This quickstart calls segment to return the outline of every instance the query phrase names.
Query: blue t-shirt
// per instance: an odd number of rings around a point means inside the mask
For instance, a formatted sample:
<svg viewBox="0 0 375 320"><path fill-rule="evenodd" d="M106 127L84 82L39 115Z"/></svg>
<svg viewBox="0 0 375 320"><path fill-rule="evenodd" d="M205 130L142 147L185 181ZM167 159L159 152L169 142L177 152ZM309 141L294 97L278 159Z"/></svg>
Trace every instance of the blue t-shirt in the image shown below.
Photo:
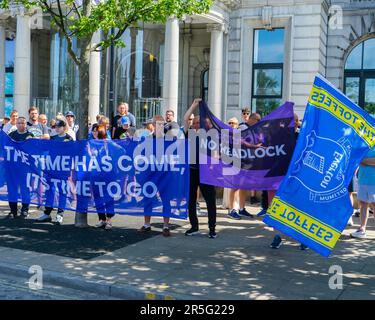
<svg viewBox="0 0 375 320"><path fill-rule="evenodd" d="M361 185L375 185L375 167L373 166L363 166L361 165L359 170L358 183ZM375 148L371 150L370 150L366 156L364 157L367 158L375 158Z"/></svg>

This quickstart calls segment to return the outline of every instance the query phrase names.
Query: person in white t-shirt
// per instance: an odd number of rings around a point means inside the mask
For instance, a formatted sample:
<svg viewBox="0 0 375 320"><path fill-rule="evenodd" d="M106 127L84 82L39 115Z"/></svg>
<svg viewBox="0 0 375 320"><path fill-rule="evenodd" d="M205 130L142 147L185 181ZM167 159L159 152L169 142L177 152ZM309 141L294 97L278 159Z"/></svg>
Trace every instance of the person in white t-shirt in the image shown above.
<svg viewBox="0 0 375 320"><path fill-rule="evenodd" d="M6 124L4 126L2 130L7 134L9 134L14 131L17 130L17 125L16 127L18 116L18 112L15 110L13 110L10 115L10 121Z"/></svg>

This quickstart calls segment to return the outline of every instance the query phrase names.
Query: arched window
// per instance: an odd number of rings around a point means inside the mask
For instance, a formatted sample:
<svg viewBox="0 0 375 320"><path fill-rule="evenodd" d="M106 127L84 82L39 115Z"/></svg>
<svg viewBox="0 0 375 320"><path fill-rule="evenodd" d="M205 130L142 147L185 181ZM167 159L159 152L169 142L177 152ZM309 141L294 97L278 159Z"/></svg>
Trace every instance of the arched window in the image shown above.
<svg viewBox="0 0 375 320"><path fill-rule="evenodd" d="M205 101L207 101L208 97L208 92L209 74L209 69L205 69L202 73L201 76L201 98Z"/></svg>
<svg viewBox="0 0 375 320"><path fill-rule="evenodd" d="M370 113L375 115L375 61L374 57L375 47L375 37L362 42L353 49L350 53L345 64L344 83L344 90L347 96L353 101Z"/></svg>

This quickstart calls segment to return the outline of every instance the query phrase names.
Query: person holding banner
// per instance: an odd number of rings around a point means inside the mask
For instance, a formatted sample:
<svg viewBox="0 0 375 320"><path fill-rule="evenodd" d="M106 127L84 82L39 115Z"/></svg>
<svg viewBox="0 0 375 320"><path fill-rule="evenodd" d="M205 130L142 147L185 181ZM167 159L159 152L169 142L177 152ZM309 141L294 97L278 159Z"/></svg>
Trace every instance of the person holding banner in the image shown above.
<svg viewBox="0 0 375 320"><path fill-rule="evenodd" d="M100 196L100 193L97 187L93 185L92 190L95 202L95 205L98 213L99 223L95 226L98 228L102 228L106 230L112 230L112 219L114 215L114 201L112 200L103 201ZM107 129L105 125L98 125L93 128L93 133L94 139L101 140L109 140L107 134ZM104 145L97 151L101 154L94 155L98 158L101 157L106 156L108 152L107 149L110 145ZM109 199L108 193L104 188L103 190L104 195L103 199Z"/></svg>
<svg viewBox="0 0 375 320"><path fill-rule="evenodd" d="M268 190L267 193L267 199L268 203L267 208L263 209L260 213L258 213L259 216L263 215L266 213L263 214L263 210L267 211L272 202L277 190ZM270 243L270 248L277 249L279 249L282 244L282 239L280 234L276 234L271 244ZM297 141L299 133L298 127L299 121L298 115L294 112L294 126L296 141ZM301 243L300 244L300 249L303 250L307 250L308 248L307 246Z"/></svg>
<svg viewBox="0 0 375 320"><path fill-rule="evenodd" d="M207 205L209 230L209 238L216 238L217 236L215 229L216 227L216 191L214 186L201 183L200 181L199 158L199 138L198 142L191 144L196 146L196 150L190 150L190 152L196 156L190 164L190 180L189 203L188 209L189 213L189 220L192 227L184 233L187 236L192 236L199 233L199 222L197 216L197 189L199 187ZM200 99L195 99L190 107L184 115L184 128L185 134L189 139L189 120L191 116L197 108L202 100ZM196 131L200 129L200 119L197 115L193 120L192 129L196 130Z"/></svg>
<svg viewBox="0 0 375 320"><path fill-rule="evenodd" d="M232 189L230 195L230 212L228 213L228 217L236 220L240 220L242 216L253 218L254 216L247 211L245 207L247 194L248 194L248 190L239 190L239 204L240 208L238 212L234 206L234 196L238 189ZM249 148L257 148L262 146L262 140L260 136L253 134L250 138L242 143L244 147ZM259 122L261 118L260 114L256 113L252 113L249 117L247 123L244 123L242 128L243 130L254 125ZM251 195L252 203L254 203L255 191L251 189Z"/></svg>
<svg viewBox="0 0 375 320"><path fill-rule="evenodd" d="M17 217L18 211L18 206L17 202L19 195L19 191L20 189L22 201L21 217L27 218L28 214L30 198L30 193L26 185L25 181L21 181L17 175L17 168L13 166L13 167L5 170L6 174L7 188L8 192L9 206L11 211L8 216L9 218L13 217ZM22 117L18 117L16 125L17 126L17 130L10 133L9 136L12 140L17 141L24 141L34 137L32 133L27 130L27 125L26 118ZM18 164L13 164L16 166Z"/></svg>
<svg viewBox="0 0 375 320"><path fill-rule="evenodd" d="M371 149L366 156L362 161L359 169L358 184L358 192L357 197L360 204L360 210L361 224L359 229L351 234L352 237L362 239L366 238L366 229L369 215L368 211L369 207L375 205L375 149Z"/></svg>
<svg viewBox="0 0 375 320"><path fill-rule="evenodd" d="M63 222L64 206L65 208L67 198L66 194L61 189L57 191L55 187L46 190L46 204L44 212L37 220L37 222L52 222L51 213L53 209L54 198L56 193L58 193L58 209L55 222L57 225L61 225ZM56 128L55 126L56 135L52 136L51 140L55 141L66 142L73 141L73 138L67 134L68 129L68 125L66 120L64 116L59 116L56 120ZM60 173L59 178L61 179L63 178L67 181L70 175L70 172L66 173ZM54 185L49 180L54 177L48 176L50 177L45 177L50 185Z"/></svg>
<svg viewBox="0 0 375 320"><path fill-rule="evenodd" d="M226 188L224 188L223 195L223 203L222 208L224 209L228 209L235 208L236 210L239 209L239 192L238 188L233 194L232 189ZM234 129L238 129L239 124L238 123L238 119L235 117L228 119L228 124Z"/></svg>
<svg viewBox="0 0 375 320"><path fill-rule="evenodd" d="M152 130L152 136L154 139L159 138L164 138L164 129L165 121L162 115L155 115L152 120L152 126L153 127L149 126L150 133ZM137 231L140 233L146 233L151 231L151 215L146 215L148 216L144 216L144 223L142 227ZM163 217L164 224L162 233L164 237L171 237L170 228L170 217ZM159 190L158 196L161 200L163 204L163 208L164 212L168 212L171 210L170 205L164 198L162 194L161 195ZM151 212L152 208L151 203L144 208L144 212ZM142 181L140 184L142 185Z"/></svg>

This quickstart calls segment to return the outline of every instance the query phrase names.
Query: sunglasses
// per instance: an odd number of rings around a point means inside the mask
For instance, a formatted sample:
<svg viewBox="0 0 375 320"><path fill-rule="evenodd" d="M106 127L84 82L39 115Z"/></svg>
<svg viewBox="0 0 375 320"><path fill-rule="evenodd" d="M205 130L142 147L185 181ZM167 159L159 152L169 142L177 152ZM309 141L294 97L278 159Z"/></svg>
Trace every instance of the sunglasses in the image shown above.
<svg viewBox="0 0 375 320"><path fill-rule="evenodd" d="M242 112L242 115L250 115L250 113L246 112Z"/></svg>
<svg viewBox="0 0 375 320"><path fill-rule="evenodd" d="M227 124L231 125L234 124L232 125L237 125L237 123L235 122L230 122Z"/></svg>

